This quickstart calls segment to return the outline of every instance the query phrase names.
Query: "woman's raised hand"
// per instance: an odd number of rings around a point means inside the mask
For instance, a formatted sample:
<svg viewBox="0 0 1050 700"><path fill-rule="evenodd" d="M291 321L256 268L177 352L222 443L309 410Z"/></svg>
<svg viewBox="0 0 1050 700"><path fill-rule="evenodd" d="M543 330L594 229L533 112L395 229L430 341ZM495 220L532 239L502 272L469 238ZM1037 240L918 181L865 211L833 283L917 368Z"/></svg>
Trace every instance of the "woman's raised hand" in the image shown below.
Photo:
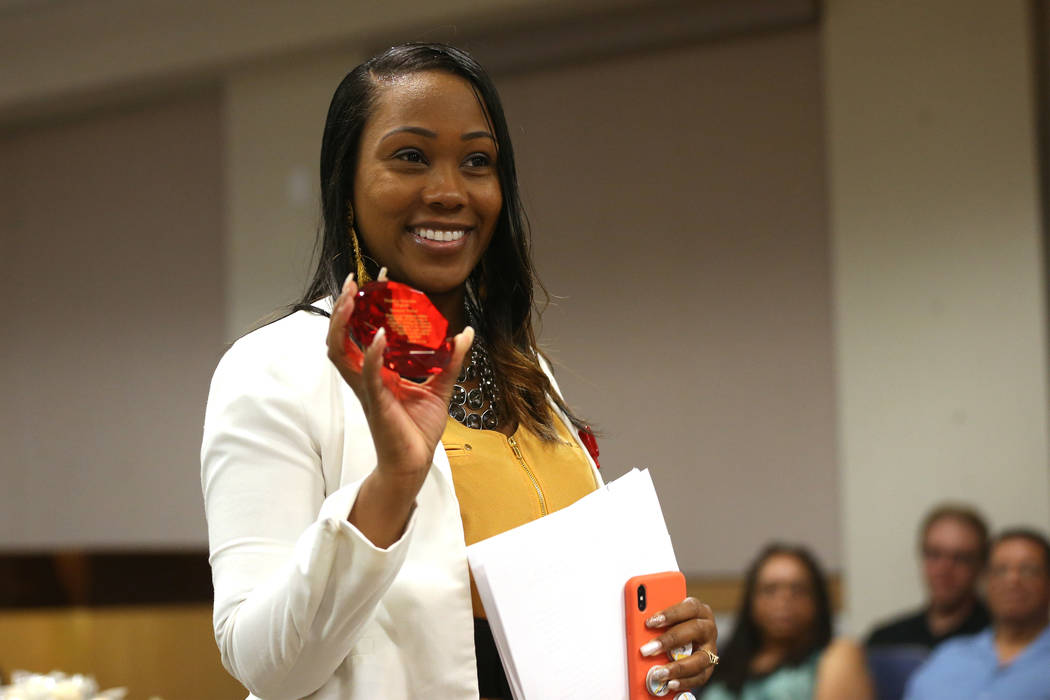
<svg viewBox="0 0 1050 700"><path fill-rule="evenodd" d="M377 546L387 546L399 537L408 518L415 498L426 476L446 424L449 400L456 377L474 337L474 332L469 326L456 336L449 366L446 370L422 383L409 382L381 365L386 336L381 328L363 354L348 334L348 325L358 287L350 275L332 309L327 340L328 356L360 401L372 435L377 458L377 467L362 485L349 519ZM381 281L385 276L385 269L380 274Z"/></svg>

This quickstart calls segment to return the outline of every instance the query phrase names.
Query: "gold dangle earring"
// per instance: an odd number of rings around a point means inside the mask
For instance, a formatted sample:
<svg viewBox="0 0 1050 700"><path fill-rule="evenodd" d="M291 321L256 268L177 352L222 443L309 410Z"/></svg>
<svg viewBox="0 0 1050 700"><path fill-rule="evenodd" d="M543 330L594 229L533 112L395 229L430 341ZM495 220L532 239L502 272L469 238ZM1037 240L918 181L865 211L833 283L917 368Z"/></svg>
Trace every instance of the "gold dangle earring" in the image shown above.
<svg viewBox="0 0 1050 700"><path fill-rule="evenodd" d="M367 272L356 231L354 225L354 212L352 203L348 202L347 206L348 210L348 230L352 245L356 266L356 279L359 286L371 281Z"/></svg>

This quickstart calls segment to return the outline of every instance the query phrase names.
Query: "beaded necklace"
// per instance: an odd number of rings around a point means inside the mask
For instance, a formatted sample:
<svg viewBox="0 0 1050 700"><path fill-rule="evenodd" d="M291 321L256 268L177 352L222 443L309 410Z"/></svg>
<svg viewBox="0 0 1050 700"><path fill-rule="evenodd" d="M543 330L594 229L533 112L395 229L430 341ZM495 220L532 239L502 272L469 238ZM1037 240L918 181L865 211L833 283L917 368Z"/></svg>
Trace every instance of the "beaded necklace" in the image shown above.
<svg viewBox="0 0 1050 700"><path fill-rule="evenodd" d="M475 337L468 360L455 382L448 409L449 415L467 427L473 429L496 429L500 423L499 406L499 391L496 384L493 370L484 344L479 337Z"/></svg>

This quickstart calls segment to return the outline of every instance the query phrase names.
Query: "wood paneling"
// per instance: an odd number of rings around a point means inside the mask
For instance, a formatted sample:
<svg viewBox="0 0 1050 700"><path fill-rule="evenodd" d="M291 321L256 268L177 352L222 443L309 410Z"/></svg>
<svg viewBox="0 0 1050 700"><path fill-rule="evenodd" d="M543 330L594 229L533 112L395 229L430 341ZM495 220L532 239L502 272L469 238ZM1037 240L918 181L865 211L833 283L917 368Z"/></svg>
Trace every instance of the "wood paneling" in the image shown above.
<svg viewBox="0 0 1050 700"><path fill-rule="evenodd" d="M110 605L141 606L196 603L203 604L212 602L213 594L207 550L171 552L117 552L71 551L52 553L0 554L0 608L22 609L34 607L93 607Z"/></svg>
<svg viewBox="0 0 1050 700"><path fill-rule="evenodd" d="M6 682L12 670L21 669L44 673L57 669L69 673L86 673L95 676L102 688L121 686L129 688L128 700L146 700L155 696L169 700L242 700L248 693L223 669L213 636L210 604L155 607L59 608L0 612L0 664Z"/></svg>
<svg viewBox="0 0 1050 700"><path fill-rule="evenodd" d="M6 681L12 670L23 669L44 673L56 669L71 673L87 673L95 676L103 688L122 686L129 688L128 700L146 700L154 696L170 700L239 700L248 694L222 667L213 636L210 604L165 606L79 607L0 611L0 665ZM687 582L689 594L709 604L718 613L736 613L743 582L739 577L693 578ZM842 584L837 575L829 578L834 609L839 610Z"/></svg>
<svg viewBox="0 0 1050 700"><path fill-rule="evenodd" d="M689 595L709 605L716 614L735 614L738 610L743 590L743 578L727 576L725 577L708 577L700 578L694 577L687 579L687 591ZM832 608L834 612L840 611L843 591L843 584L841 578L837 573L827 576Z"/></svg>

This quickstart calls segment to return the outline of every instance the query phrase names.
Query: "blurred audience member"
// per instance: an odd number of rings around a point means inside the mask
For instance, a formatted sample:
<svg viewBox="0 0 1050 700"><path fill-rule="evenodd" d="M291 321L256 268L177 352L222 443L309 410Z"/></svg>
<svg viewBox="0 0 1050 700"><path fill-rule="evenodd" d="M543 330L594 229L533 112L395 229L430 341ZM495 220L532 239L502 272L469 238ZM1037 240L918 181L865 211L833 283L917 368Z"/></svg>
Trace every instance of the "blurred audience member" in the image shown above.
<svg viewBox="0 0 1050 700"><path fill-rule="evenodd" d="M763 700L767 698L813 698L819 700L864 700L873 696L860 647L845 640L832 641L832 615L826 581L813 556L805 548L774 544L762 551L747 573L744 596L732 635L710 684L703 694L704 700Z"/></svg>
<svg viewBox="0 0 1050 700"><path fill-rule="evenodd" d="M1022 529L1005 531L993 542L987 576L987 599L993 622L992 627L976 635L954 639L940 646L912 678L905 697L909 700L964 700L982 698L998 700L1050 700L1050 542L1038 532Z"/></svg>
<svg viewBox="0 0 1050 700"><path fill-rule="evenodd" d="M956 635L975 634L991 623L987 609L977 595L977 584L987 556L988 530L985 522L975 510L966 506L942 505L932 510L925 518L920 533L920 550L922 569L928 600L922 609L901 617L875 629L867 640L867 646L913 646L930 650L945 640Z"/></svg>

